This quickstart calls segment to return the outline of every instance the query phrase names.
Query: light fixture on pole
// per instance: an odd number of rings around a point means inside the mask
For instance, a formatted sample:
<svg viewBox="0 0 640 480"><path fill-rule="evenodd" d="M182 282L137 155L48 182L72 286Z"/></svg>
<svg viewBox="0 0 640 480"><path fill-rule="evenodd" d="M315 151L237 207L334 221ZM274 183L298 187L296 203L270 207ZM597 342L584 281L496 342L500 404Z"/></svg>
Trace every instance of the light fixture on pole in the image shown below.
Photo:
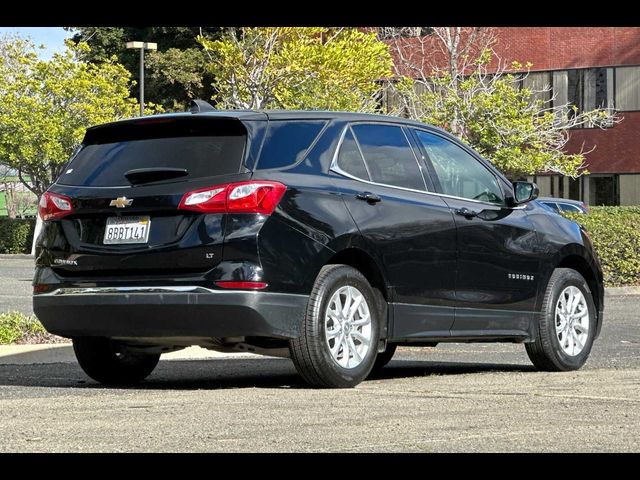
<svg viewBox="0 0 640 480"><path fill-rule="evenodd" d="M157 43L153 43L136 41L126 42L126 47L129 49L139 49L140 51L140 98L139 102L140 104L140 116L144 116L144 50L157 50Z"/></svg>

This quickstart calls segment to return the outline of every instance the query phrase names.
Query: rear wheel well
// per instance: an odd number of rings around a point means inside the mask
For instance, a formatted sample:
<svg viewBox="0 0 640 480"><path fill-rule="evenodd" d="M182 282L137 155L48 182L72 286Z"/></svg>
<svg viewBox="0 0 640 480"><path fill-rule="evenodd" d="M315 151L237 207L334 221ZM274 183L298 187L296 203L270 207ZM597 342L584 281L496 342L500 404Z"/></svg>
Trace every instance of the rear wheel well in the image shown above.
<svg viewBox="0 0 640 480"><path fill-rule="evenodd" d="M602 300L599 296L598 282L595 274L589 264L584 258L577 255L571 255L564 258L555 268L569 268L574 270L581 274L586 281L591 291L594 302L597 310L601 311Z"/></svg>
<svg viewBox="0 0 640 480"><path fill-rule="evenodd" d="M390 299L390 295L383 274L374 259L368 254L362 250L354 248L349 248L336 253L326 264L344 264L356 269L361 273L373 288L376 293L376 297L378 301L378 310L381 314L380 339L383 340L387 338L389 334L389 327L388 306ZM380 352L384 350L384 344L380 344L383 345L378 347Z"/></svg>
<svg viewBox="0 0 640 480"><path fill-rule="evenodd" d="M336 253L326 264L342 264L350 266L361 272L372 286L380 291L387 302L389 301L389 293L383 275L374 259L364 251L354 248L349 248Z"/></svg>

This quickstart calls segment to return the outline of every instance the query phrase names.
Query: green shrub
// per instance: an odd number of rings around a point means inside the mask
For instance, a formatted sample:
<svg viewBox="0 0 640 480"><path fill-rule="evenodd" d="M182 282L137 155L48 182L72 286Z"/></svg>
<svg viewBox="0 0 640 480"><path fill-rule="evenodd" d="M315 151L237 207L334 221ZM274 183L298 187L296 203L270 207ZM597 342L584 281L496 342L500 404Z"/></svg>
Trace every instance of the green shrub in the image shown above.
<svg viewBox="0 0 640 480"><path fill-rule="evenodd" d="M0 217L0 254L5 254L30 253L32 244L33 234L35 226L35 219L12 219Z"/></svg>
<svg viewBox="0 0 640 480"><path fill-rule="evenodd" d="M43 343L38 340L47 340L50 335L46 331L40 322L33 316L28 316L19 312L10 312L0 314L0 344L23 343Z"/></svg>
<svg viewBox="0 0 640 480"><path fill-rule="evenodd" d="M587 230L602 264L605 286L640 285L640 207L591 207L588 215L575 214L566 215L580 224Z"/></svg>

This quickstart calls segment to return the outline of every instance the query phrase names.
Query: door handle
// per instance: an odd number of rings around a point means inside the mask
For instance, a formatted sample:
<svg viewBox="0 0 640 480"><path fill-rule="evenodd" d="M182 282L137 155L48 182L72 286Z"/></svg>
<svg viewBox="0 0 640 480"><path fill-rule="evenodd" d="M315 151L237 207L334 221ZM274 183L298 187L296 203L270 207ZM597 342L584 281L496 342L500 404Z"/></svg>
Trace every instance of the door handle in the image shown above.
<svg viewBox="0 0 640 480"><path fill-rule="evenodd" d="M464 216L466 218L472 218L477 216L478 212L467 209L469 208L464 207L462 208L456 209L454 212L458 215Z"/></svg>
<svg viewBox="0 0 640 480"><path fill-rule="evenodd" d="M369 192L361 192L356 195L357 199L365 201L370 204L374 204L380 202L381 198L377 195L373 193Z"/></svg>

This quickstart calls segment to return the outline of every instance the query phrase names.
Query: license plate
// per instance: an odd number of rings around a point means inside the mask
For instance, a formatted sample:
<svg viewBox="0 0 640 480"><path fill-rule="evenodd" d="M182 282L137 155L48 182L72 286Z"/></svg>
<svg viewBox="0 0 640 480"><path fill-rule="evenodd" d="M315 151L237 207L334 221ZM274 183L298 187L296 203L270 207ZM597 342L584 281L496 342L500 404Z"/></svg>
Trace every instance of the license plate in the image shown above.
<svg viewBox="0 0 640 480"><path fill-rule="evenodd" d="M106 245L111 244L132 244L147 243L150 229L150 217L111 217L107 219L103 243Z"/></svg>

